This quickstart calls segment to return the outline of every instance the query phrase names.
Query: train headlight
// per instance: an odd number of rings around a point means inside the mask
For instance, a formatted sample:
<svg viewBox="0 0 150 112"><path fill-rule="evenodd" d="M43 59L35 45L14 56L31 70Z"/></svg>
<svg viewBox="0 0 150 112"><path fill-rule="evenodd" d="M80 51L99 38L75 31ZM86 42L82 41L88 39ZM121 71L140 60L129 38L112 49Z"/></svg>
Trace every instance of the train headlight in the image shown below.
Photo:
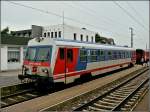
<svg viewBox="0 0 150 112"><path fill-rule="evenodd" d="M43 69L42 71L47 74L49 73L48 70L49 69Z"/></svg>

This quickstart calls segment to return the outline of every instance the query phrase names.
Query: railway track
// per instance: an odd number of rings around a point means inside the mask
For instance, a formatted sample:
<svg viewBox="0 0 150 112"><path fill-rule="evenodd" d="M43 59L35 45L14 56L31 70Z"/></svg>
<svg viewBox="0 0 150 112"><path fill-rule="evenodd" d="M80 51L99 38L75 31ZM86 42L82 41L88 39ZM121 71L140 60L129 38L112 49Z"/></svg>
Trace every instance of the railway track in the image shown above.
<svg viewBox="0 0 150 112"><path fill-rule="evenodd" d="M15 104L18 103L31 99L36 98L34 97L38 97L42 94L40 94L33 89L32 86L33 88L33 83L24 83L22 84L14 85L6 87L1 88L2 91L0 104L1 106L1 108L7 107Z"/></svg>
<svg viewBox="0 0 150 112"><path fill-rule="evenodd" d="M40 92L33 90L35 89L29 88L28 90L25 86L26 89L23 89L22 86L18 88L20 88L22 89L22 90L18 92L19 91L16 92L12 91L8 93L10 94L6 95L2 95L0 103L1 104L1 108L7 107L15 104L20 103L25 101L30 100L34 98L35 98L48 94L48 93L44 94L46 93L38 93ZM50 92L49 91L49 94L63 89L66 89L67 87L63 88L57 90L57 89ZM136 72L139 71L138 69ZM28 84L27 86L29 86ZM69 85L68 87L70 87ZM10 87L9 89L11 89Z"/></svg>
<svg viewBox="0 0 150 112"><path fill-rule="evenodd" d="M51 106L41 110L41 112L44 111L86 111L129 111L133 109L141 97L142 96L148 91L148 83L149 79L147 73L149 69L148 68L144 68L146 69L141 70L137 73L138 72L134 72L131 76L131 74L127 77L123 78L109 84L104 87L98 89L92 93L93 92L88 92L74 97L62 102Z"/></svg>
<svg viewBox="0 0 150 112"><path fill-rule="evenodd" d="M135 103L141 95L145 93L148 89L148 83L149 79L147 75L143 75L145 76L139 76L131 80L126 81L128 82L123 83L112 89L110 87L110 91L100 96L85 104L73 110L76 111L130 111L132 110Z"/></svg>

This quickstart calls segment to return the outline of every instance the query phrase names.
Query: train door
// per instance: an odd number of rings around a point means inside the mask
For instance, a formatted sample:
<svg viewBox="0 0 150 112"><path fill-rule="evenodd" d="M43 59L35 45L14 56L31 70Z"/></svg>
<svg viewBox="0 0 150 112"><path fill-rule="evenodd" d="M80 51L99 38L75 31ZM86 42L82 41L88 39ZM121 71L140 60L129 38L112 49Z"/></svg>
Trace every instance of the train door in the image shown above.
<svg viewBox="0 0 150 112"><path fill-rule="evenodd" d="M78 48L65 48L61 47L63 48L59 48L58 52L58 56L57 57L55 66L54 70L54 74L55 76L59 76L59 74L64 74L64 81L65 83L68 82L69 77L71 77L71 76L70 72L74 72L76 70L78 53Z"/></svg>
<svg viewBox="0 0 150 112"><path fill-rule="evenodd" d="M67 70L65 70L66 74L66 82L69 83L67 82L72 82L74 79L72 75L69 73L72 72L76 71L77 60L78 50L77 48L65 48L66 53L65 51L66 55L66 61L65 59L66 63L65 69Z"/></svg>

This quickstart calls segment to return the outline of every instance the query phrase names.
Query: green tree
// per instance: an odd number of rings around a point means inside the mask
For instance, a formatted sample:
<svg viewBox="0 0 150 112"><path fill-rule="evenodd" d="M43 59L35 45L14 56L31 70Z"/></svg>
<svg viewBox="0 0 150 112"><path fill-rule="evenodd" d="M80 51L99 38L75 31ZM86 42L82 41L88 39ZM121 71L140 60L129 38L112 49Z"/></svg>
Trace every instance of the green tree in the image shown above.
<svg viewBox="0 0 150 112"><path fill-rule="evenodd" d="M101 43L101 38L99 34L97 32L95 35L95 42L97 43Z"/></svg>
<svg viewBox="0 0 150 112"><path fill-rule="evenodd" d="M4 28L1 32L1 34L5 35L9 35L9 27Z"/></svg>

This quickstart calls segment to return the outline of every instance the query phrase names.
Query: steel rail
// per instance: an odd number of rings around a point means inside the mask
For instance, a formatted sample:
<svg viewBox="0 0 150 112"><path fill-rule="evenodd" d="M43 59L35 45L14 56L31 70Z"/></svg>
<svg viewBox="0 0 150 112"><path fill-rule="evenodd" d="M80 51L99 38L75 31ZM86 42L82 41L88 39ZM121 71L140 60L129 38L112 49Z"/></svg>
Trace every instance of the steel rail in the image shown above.
<svg viewBox="0 0 150 112"><path fill-rule="evenodd" d="M144 70L143 71L128 79L128 80L121 83L117 86L113 88L110 89L110 90L103 94L99 96L88 102L87 103L80 106L73 110L74 111L81 111L85 108L91 105L95 102L102 99L102 98L106 97L106 96L114 91L124 85L137 77L142 74L146 72L148 69Z"/></svg>
<svg viewBox="0 0 150 112"><path fill-rule="evenodd" d="M149 78L148 78L144 80L132 93L131 91L131 95L130 93L126 98L121 101L123 102L121 102L110 111L121 111L121 107L125 104L126 104L129 99L133 97L138 90L145 84L149 81Z"/></svg>

